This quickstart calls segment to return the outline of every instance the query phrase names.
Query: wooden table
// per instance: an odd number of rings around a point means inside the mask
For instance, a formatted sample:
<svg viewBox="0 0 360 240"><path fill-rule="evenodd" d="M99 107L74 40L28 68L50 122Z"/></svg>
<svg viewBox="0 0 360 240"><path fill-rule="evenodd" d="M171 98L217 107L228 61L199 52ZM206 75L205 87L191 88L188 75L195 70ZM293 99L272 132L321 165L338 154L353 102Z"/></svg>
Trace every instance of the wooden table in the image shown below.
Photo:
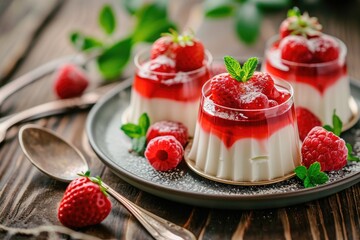
<svg viewBox="0 0 360 240"><path fill-rule="evenodd" d="M182 204L163 199L142 191L126 183L109 170L96 156L90 147L84 134L84 126L87 116L87 110L59 116L54 116L35 121L34 123L51 128L81 149L89 160L93 174L102 176L103 180L133 202L158 215L190 230L200 239L360 239L360 207L359 203L360 185L358 184L331 196L318 200L284 208L260 210L227 210L198 207ZM82 229L77 232L68 229L53 227L61 225L57 218L57 207L67 185L49 178L32 166L21 150L17 139L18 125L9 131L6 141L0 148L0 239L76 239L76 233L82 233L79 239L151 239L150 235L128 212L123 206L112 200L113 206L112 212L102 224ZM97 14L104 1L88 0L69 1L53 0L16 0L12 1L0 0L0 81L1 85L18 77L36 67L58 57L75 53L67 39L69 32L76 29L99 36L101 35L97 26ZM347 1L347 5L339 6L328 3L309 9L311 15L317 15L328 33L337 36L347 44L348 48L349 73L353 80L360 80L360 6L359 1ZM51 90L51 77L45 77L9 98L6 103L7 115L55 99ZM251 48L254 55L262 56L264 48L264 41L277 32L277 27L285 15L285 11L266 14L260 39L256 46ZM117 34L120 36L126 33L126 26L131 26L131 19L124 12L116 0L109 2L115 5L122 25ZM221 54L221 46L209 50ZM64 235L57 235L53 231L62 231ZM30 233L40 234L35 236Z"/></svg>

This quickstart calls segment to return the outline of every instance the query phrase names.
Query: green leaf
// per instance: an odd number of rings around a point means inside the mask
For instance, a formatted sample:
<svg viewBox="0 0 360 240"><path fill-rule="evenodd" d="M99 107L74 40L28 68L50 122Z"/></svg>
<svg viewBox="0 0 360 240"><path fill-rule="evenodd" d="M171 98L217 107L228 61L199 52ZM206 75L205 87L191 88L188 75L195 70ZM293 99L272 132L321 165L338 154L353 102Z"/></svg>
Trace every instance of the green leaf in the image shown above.
<svg viewBox="0 0 360 240"><path fill-rule="evenodd" d="M290 17L294 16L298 17L301 16L301 12L299 8L295 6L293 8L288 10L287 16Z"/></svg>
<svg viewBox="0 0 360 240"><path fill-rule="evenodd" d="M332 119L333 123L333 133L338 136L340 136L342 130L343 124L341 120L337 114L336 116L336 111L334 110Z"/></svg>
<svg viewBox="0 0 360 240"><path fill-rule="evenodd" d="M230 56L225 56L224 58L224 62L227 70L232 77L238 81L242 81L242 78L240 77L241 67L240 63L237 60Z"/></svg>
<svg viewBox="0 0 360 240"><path fill-rule="evenodd" d="M353 154L353 149L350 143L346 143L346 146L348 150L348 155L347 160L352 161L359 162L360 160L360 158L354 155Z"/></svg>
<svg viewBox="0 0 360 240"><path fill-rule="evenodd" d="M144 2L144 0L124 0L120 1L125 10L132 15L133 15L140 9Z"/></svg>
<svg viewBox="0 0 360 240"><path fill-rule="evenodd" d="M242 68L245 74L241 81L245 82L248 81L253 75L255 71L258 64L258 58L254 57L250 58L244 63L244 64Z"/></svg>
<svg viewBox="0 0 360 240"><path fill-rule="evenodd" d="M218 18L225 17L233 15L235 8L233 1L227 0L206 0L204 3L204 9L205 17L214 18Z"/></svg>
<svg viewBox="0 0 360 240"><path fill-rule="evenodd" d="M304 187L307 188L314 187L315 186L311 181L309 177L306 177L304 181Z"/></svg>
<svg viewBox="0 0 360 240"><path fill-rule="evenodd" d="M235 28L238 38L247 44L251 44L255 42L257 40L260 30L261 23L262 19L262 15L260 11L253 2L249 1L247 1L238 8L235 14Z"/></svg>
<svg viewBox="0 0 360 240"><path fill-rule="evenodd" d="M107 5L104 5L100 12L99 17L99 24L100 26L107 35L111 35L114 31L116 27L116 20L114 12L111 6L106 4Z"/></svg>
<svg viewBox="0 0 360 240"><path fill-rule="evenodd" d="M299 166L295 168L294 173L295 171L296 176L302 180L304 180L307 176L307 170L305 166Z"/></svg>
<svg viewBox="0 0 360 240"><path fill-rule="evenodd" d="M103 47L103 43L99 40L93 37L83 35L82 33L78 32L72 32L69 37L71 42L76 49L80 51L84 51Z"/></svg>
<svg viewBox="0 0 360 240"><path fill-rule="evenodd" d="M104 78L108 80L117 78L121 75L124 69L130 58L132 46L131 38L127 38L117 42L113 45L108 48L103 52L101 56L98 57L97 62L100 72Z"/></svg>
<svg viewBox="0 0 360 240"><path fill-rule="evenodd" d="M323 172L319 172L317 176L315 178L315 180L314 178L316 184L318 185L326 183L329 179L328 175L327 174Z"/></svg>
<svg viewBox="0 0 360 240"><path fill-rule="evenodd" d="M129 137L132 138L138 138L142 136L142 128L138 125L131 123L126 123L128 124L123 124L120 129Z"/></svg>
<svg viewBox="0 0 360 240"><path fill-rule="evenodd" d="M171 22L166 19L160 19L158 20L149 22L145 24L142 24L141 27L137 28L136 29L133 34L132 38L133 38L134 43L142 42L146 42L151 43L158 39L161 35L162 33L167 32L171 29L177 29L177 26L173 23Z"/></svg>
<svg viewBox="0 0 360 240"><path fill-rule="evenodd" d="M333 128L329 125L325 125L322 127L328 131L333 132Z"/></svg>
<svg viewBox="0 0 360 240"><path fill-rule="evenodd" d="M149 23L149 22L156 21L160 19L167 19L167 5L166 1L157 1L153 3L144 4L135 14L135 15L137 19L137 23L136 28L141 28L144 23L145 25Z"/></svg>
<svg viewBox="0 0 360 240"><path fill-rule="evenodd" d="M315 162L311 164L308 169L308 175L309 177L316 176L317 176L317 175L320 171L321 170L321 166L319 162Z"/></svg>
<svg viewBox="0 0 360 240"><path fill-rule="evenodd" d="M144 135L145 136L150 125L150 120L147 114L145 113L143 113L139 118L139 124L138 124L140 127L142 131L142 135Z"/></svg>
<svg viewBox="0 0 360 240"><path fill-rule="evenodd" d="M263 10L269 11L273 10L277 10L286 9L291 5L291 0L253 0L257 7Z"/></svg>
<svg viewBox="0 0 360 240"><path fill-rule="evenodd" d="M132 139L132 150L139 154L141 156L145 155L144 154L144 152L146 148L146 137L144 136L140 136L142 137Z"/></svg>

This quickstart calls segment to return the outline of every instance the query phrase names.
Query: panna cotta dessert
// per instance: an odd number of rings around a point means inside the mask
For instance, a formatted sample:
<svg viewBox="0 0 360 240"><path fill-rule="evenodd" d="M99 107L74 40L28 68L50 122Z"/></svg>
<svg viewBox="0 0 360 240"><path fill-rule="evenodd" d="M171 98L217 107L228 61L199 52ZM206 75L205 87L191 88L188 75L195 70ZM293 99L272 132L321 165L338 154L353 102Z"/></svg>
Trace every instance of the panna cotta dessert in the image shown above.
<svg viewBox="0 0 360 240"><path fill-rule="evenodd" d="M194 133L202 87L205 82L210 78L210 65L212 61L211 54L205 50L203 44L190 33L179 35L173 31L155 41L150 51L141 52L135 58L136 72L131 95L130 106L127 111L126 122L136 122L141 114L147 113L152 122L163 121L175 121L183 123L188 129L191 137Z"/></svg>
<svg viewBox="0 0 360 240"><path fill-rule="evenodd" d="M288 11L288 18L283 21L280 27L279 34L268 41L266 48L264 62L262 66L262 71L266 71L272 75L274 79L283 79L289 81L293 87L296 106L304 108L308 110L313 114L324 124L331 124L334 111L346 125L352 117L352 113L349 104L350 97L349 78L347 73L346 58L347 50L345 44L337 38L322 33L322 27L318 22L317 18L311 17L306 13L301 15L299 10L296 8Z"/></svg>
<svg viewBox="0 0 360 240"><path fill-rule="evenodd" d="M261 72L254 72L257 64L257 58L251 58L242 66L234 59L227 56L225 62L228 73L223 73L215 76L205 84L202 90L202 95L195 133L192 144L187 148L186 162L190 167L201 175L216 181L234 184L250 183L265 182L269 183L274 182L278 179L283 179L292 174L296 166L300 165L300 151L296 117L293 96L293 89L287 81L274 81L269 74Z"/></svg>

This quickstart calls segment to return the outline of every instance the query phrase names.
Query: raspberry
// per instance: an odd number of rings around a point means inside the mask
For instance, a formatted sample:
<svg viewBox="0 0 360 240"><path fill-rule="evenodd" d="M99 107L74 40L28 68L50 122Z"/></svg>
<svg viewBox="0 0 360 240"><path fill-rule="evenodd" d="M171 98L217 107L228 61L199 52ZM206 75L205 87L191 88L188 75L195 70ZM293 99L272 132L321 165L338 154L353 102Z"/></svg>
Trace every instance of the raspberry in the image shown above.
<svg viewBox="0 0 360 240"><path fill-rule="evenodd" d="M212 92L211 98L216 104L227 107L234 108L239 108L240 106L240 93L245 91L242 88L241 84L231 77L229 73L223 73L213 77L211 80L211 94Z"/></svg>
<svg viewBox="0 0 360 240"><path fill-rule="evenodd" d="M147 133L146 139L148 144L153 138L161 136L169 136L169 135L174 137L179 141L182 146L185 146L188 140L188 130L186 126L179 122L165 121L159 121L150 126Z"/></svg>
<svg viewBox="0 0 360 240"><path fill-rule="evenodd" d="M68 63L70 64L65 64L58 69L56 73L53 86L55 94L61 99L81 96L89 84L89 80L88 77L81 68L75 65Z"/></svg>
<svg viewBox="0 0 360 240"><path fill-rule="evenodd" d="M300 139L302 141L304 141L305 138L312 128L316 127L317 126L321 126L322 124L321 122L316 115L315 115L309 110L305 108L301 107L297 107L296 110L297 121Z"/></svg>
<svg viewBox="0 0 360 240"><path fill-rule="evenodd" d="M347 163L347 156L348 152L344 140L340 138L331 132L328 131L321 127L314 127L307 136L304 140L301 150L302 156L302 162L304 166L308 167L316 161L320 163L322 171L328 171L339 170L343 168Z"/></svg>
<svg viewBox="0 0 360 240"><path fill-rule="evenodd" d="M180 163L182 159L184 154L184 150L181 144L175 137L171 136L160 136L153 139L149 142L145 151L145 156L154 169L161 171L167 171L172 169L176 167Z"/></svg>

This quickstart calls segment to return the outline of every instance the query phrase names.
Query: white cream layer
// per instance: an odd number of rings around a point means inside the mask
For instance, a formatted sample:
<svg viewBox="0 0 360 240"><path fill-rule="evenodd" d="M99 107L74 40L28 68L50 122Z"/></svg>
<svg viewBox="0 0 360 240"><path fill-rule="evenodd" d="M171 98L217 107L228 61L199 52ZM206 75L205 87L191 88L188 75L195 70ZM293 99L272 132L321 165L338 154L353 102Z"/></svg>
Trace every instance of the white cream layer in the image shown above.
<svg viewBox="0 0 360 240"><path fill-rule="evenodd" d="M197 124L191 149L187 157L195 162L195 166L200 169L206 174L223 179L235 181L252 181L269 180L284 176L293 172L296 166L300 165L300 152L297 127L291 124L279 130L268 139L262 140L247 138L238 140L229 148L226 147L219 137L203 130L201 126Z"/></svg>
<svg viewBox="0 0 360 240"><path fill-rule="evenodd" d="M146 112L150 118L151 123L164 120L182 122L188 129L190 137L194 135L199 106L199 100L183 102L169 99L157 98L146 98L140 95L136 90L132 89L131 98L127 119L126 118L127 122L137 123L139 117L142 113Z"/></svg>

